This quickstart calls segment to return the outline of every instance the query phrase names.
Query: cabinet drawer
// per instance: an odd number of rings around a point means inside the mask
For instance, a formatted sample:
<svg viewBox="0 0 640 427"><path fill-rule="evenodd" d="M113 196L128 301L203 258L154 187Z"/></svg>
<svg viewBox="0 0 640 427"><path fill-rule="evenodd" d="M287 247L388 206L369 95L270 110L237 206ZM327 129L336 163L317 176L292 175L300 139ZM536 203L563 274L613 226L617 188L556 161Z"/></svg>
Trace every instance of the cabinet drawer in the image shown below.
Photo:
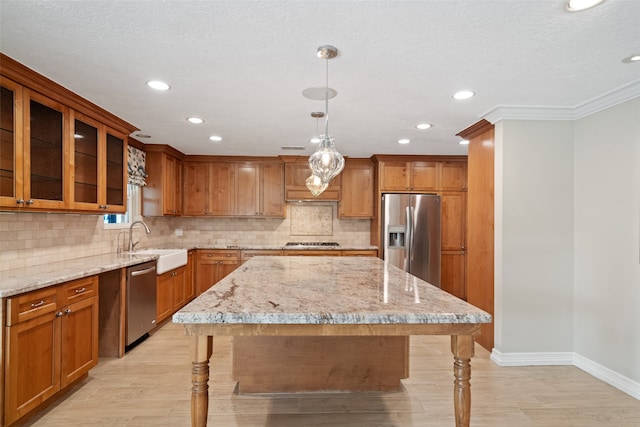
<svg viewBox="0 0 640 427"><path fill-rule="evenodd" d="M7 299L7 326L9 326L34 318L46 313L53 312L60 306L59 301L60 297L57 291L57 287L51 287L31 292Z"/></svg>
<svg viewBox="0 0 640 427"><path fill-rule="evenodd" d="M239 250L199 250L197 256L198 261L208 262L209 261L215 261L238 260L239 258Z"/></svg>
<svg viewBox="0 0 640 427"><path fill-rule="evenodd" d="M342 256L342 251L338 250L284 250L284 255L289 256Z"/></svg>
<svg viewBox="0 0 640 427"><path fill-rule="evenodd" d="M375 250L344 250L343 252L343 256L359 256L376 257L377 255L377 251Z"/></svg>
<svg viewBox="0 0 640 427"><path fill-rule="evenodd" d="M98 276L91 276L89 277L83 278L66 283L61 289L63 296L62 303L66 305L74 302L79 301L98 295Z"/></svg>

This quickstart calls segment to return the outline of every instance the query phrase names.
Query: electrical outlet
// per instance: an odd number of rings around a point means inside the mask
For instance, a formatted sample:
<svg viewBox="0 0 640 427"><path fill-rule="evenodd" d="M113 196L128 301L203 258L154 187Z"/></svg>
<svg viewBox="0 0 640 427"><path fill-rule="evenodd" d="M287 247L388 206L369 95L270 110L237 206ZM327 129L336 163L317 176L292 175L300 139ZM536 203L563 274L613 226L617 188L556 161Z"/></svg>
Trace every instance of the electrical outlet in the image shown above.
<svg viewBox="0 0 640 427"><path fill-rule="evenodd" d="M179 228L175 230L175 235L179 237L182 236L183 236L183 230L180 228Z"/></svg>

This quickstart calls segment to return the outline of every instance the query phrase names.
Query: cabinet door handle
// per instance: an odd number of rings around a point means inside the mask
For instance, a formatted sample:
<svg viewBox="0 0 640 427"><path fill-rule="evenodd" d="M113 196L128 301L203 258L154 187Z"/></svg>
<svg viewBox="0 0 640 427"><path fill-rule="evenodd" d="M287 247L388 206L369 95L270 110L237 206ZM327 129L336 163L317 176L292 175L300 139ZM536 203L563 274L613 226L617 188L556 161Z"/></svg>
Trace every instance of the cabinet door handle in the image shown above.
<svg viewBox="0 0 640 427"><path fill-rule="evenodd" d="M40 300L40 301L36 303L32 303L31 306L31 308L36 308L44 305L45 303L45 301L44 300Z"/></svg>
<svg viewBox="0 0 640 427"><path fill-rule="evenodd" d="M22 198L16 200L16 204L23 204L25 202L24 199L20 199Z"/></svg>
<svg viewBox="0 0 640 427"><path fill-rule="evenodd" d="M86 291L86 288L84 287L76 289L73 291L77 294L78 294L82 293Z"/></svg>
<svg viewBox="0 0 640 427"><path fill-rule="evenodd" d="M29 205L30 205L34 203L34 200L32 199L30 199L24 202Z"/></svg>
<svg viewBox="0 0 640 427"><path fill-rule="evenodd" d="M73 311L71 309L67 308L68 309L64 310L64 314L69 314Z"/></svg>
<svg viewBox="0 0 640 427"><path fill-rule="evenodd" d="M56 314L56 317L61 317L63 316L63 312L59 311L61 312L57 312Z"/></svg>

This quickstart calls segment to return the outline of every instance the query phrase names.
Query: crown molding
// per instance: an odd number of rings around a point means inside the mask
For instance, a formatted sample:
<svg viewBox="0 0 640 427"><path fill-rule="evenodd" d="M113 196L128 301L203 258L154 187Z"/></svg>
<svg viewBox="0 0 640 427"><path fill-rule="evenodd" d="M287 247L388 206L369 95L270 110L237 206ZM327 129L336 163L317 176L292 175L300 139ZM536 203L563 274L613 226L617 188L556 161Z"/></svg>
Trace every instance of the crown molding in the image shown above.
<svg viewBox="0 0 640 427"><path fill-rule="evenodd" d="M577 120L595 113L625 102L640 96L640 79L619 87L585 102L572 107L544 106L521 106L499 105L479 116L493 124L502 120Z"/></svg>

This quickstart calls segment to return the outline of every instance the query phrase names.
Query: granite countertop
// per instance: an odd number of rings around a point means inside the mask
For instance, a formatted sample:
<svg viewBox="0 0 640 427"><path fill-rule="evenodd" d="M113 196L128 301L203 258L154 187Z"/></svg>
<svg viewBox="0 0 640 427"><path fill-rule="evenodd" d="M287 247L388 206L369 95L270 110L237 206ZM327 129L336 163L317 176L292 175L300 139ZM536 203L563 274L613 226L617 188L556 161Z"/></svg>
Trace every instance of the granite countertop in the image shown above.
<svg viewBox="0 0 640 427"><path fill-rule="evenodd" d="M251 259L200 296L173 315L173 322L185 324L390 324L396 323L417 324L440 323L490 323L492 318L489 314L375 257L316 257L258 256Z"/></svg>
<svg viewBox="0 0 640 427"><path fill-rule="evenodd" d="M158 255L147 254L139 255L125 253L121 254L108 254L86 257L36 266L0 271L0 298L8 297L35 290L108 271L126 267L157 259Z"/></svg>

